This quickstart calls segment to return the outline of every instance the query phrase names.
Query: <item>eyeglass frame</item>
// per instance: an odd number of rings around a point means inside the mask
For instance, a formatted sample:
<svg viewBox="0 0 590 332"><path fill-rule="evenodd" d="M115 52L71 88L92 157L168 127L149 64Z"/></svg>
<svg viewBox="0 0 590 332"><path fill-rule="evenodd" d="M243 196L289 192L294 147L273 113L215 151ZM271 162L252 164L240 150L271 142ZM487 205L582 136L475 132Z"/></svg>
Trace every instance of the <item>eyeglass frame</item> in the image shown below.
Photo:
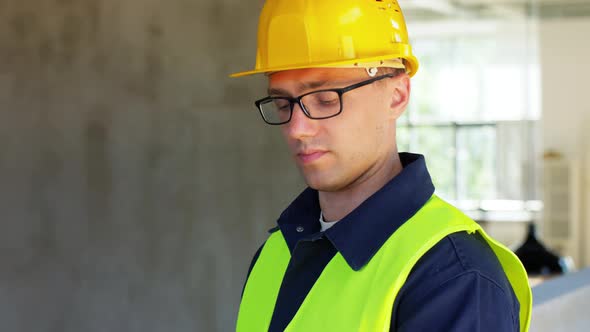
<svg viewBox="0 0 590 332"><path fill-rule="evenodd" d="M272 125L282 125L291 121L295 104L299 105L304 115L310 119L317 120L321 120L334 117L342 113L343 109L342 95L345 93L387 78L393 78L398 75L391 73L379 76L347 86L342 88L326 89L317 90L308 92L297 97L275 96L268 96L254 102L259 111L265 123ZM339 104L340 108L338 112L332 115L321 117L313 117L309 112L301 101L306 96L316 93L320 93L322 92L336 92L339 97ZM270 123L265 117L262 108L263 103L267 103L277 99L290 101L290 111L289 118L285 121L277 123Z"/></svg>

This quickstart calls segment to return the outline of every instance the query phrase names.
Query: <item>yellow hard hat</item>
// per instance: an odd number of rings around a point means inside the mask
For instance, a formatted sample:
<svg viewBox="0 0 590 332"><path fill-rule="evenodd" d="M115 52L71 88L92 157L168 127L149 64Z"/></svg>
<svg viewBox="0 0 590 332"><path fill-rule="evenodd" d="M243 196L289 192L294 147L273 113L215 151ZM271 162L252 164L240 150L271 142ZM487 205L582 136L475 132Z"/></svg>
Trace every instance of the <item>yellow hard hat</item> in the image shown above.
<svg viewBox="0 0 590 332"><path fill-rule="evenodd" d="M378 66L394 59L403 59L407 73L412 77L418 69L419 64L411 49L405 22L400 6L396 0L267 0L262 11L259 21L257 58L254 70L236 73L232 77L304 68L329 67Z"/></svg>

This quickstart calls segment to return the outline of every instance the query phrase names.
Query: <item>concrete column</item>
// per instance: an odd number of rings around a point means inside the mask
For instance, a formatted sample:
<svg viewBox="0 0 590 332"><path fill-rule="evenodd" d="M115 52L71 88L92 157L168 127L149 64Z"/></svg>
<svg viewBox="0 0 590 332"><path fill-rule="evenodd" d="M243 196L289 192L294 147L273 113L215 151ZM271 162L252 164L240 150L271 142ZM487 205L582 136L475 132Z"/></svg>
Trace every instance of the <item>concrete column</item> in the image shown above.
<svg viewBox="0 0 590 332"><path fill-rule="evenodd" d="M106 1L91 0L18 1L0 0L0 156L0 331L115 331L232 331L248 262L281 210L302 187L276 130L264 126L251 102L264 92L264 78L233 80L226 77L231 72L250 67L254 62L257 15L261 5L258 1L128 0Z"/></svg>

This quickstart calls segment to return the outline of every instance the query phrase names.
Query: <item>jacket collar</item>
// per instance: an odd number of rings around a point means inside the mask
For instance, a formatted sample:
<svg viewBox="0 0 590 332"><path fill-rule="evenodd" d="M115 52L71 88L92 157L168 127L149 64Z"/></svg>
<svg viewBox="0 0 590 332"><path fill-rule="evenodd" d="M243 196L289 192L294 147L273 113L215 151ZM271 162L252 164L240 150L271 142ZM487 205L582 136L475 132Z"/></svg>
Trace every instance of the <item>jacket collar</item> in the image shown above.
<svg viewBox="0 0 590 332"><path fill-rule="evenodd" d="M331 228L321 234L319 221L320 209L317 191L310 188L305 189L289 206L281 215L278 221L278 227L281 231L292 253L299 241L312 241L320 238L325 235L344 258L351 268L358 271L367 264L392 234L422 207L434 193L434 187L427 169L424 157L420 155L407 153L399 153L404 169L384 186Z"/></svg>

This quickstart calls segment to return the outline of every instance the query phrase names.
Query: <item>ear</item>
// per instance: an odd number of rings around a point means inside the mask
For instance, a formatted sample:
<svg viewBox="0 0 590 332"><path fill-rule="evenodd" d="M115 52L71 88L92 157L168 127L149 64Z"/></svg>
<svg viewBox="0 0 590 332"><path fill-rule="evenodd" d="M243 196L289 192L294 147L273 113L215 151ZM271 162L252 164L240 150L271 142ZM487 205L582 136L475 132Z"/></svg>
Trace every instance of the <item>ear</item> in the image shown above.
<svg viewBox="0 0 590 332"><path fill-rule="evenodd" d="M389 105L391 116L393 120L397 120L403 113L407 107L409 100L411 89L411 81L409 75L403 74L393 80L394 82L391 88L394 91L391 95L390 105Z"/></svg>

